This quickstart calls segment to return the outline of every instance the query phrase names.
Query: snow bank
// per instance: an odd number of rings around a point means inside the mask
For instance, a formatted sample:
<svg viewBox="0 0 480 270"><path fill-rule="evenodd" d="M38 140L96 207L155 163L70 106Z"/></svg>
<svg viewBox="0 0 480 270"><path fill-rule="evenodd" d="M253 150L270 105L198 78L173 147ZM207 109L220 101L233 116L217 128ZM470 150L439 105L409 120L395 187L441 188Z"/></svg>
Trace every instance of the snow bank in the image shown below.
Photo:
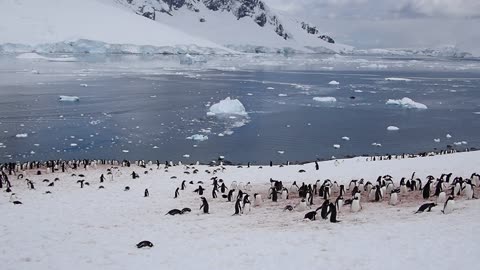
<svg viewBox="0 0 480 270"><path fill-rule="evenodd" d="M330 85L337 85L341 84L337 81L333 80L328 83Z"/></svg>
<svg viewBox="0 0 480 270"><path fill-rule="evenodd" d="M388 126L387 129L389 131L397 131L400 129L398 127L394 126Z"/></svg>
<svg viewBox="0 0 480 270"><path fill-rule="evenodd" d="M66 96L62 95L60 96L59 97L59 101L62 101L75 102L79 101L79 97L77 96Z"/></svg>
<svg viewBox="0 0 480 270"><path fill-rule="evenodd" d="M318 102L329 103L335 103L337 101L335 97L313 97L313 100Z"/></svg>
<svg viewBox="0 0 480 270"><path fill-rule="evenodd" d="M113 52L142 53L150 50L156 52L164 50L175 52L188 51L189 45L220 53L231 52L231 50L212 42L184 32L161 22L156 22L134 13L114 1L96 0L50 0L46 1L28 0L3 0L0 12L0 51L7 52L32 52L59 53L63 52L94 53Z"/></svg>
<svg viewBox="0 0 480 270"><path fill-rule="evenodd" d="M200 134L195 134L193 135L188 137L185 139L199 141L204 141L208 140L208 136Z"/></svg>
<svg viewBox="0 0 480 270"><path fill-rule="evenodd" d="M389 77L391 78L385 78L386 81L401 81L408 82L412 81L411 79L403 78Z"/></svg>
<svg viewBox="0 0 480 270"><path fill-rule="evenodd" d="M232 99L228 97L219 102L214 104L209 108L209 112L206 114L211 116L214 115L235 115L246 116L248 115L244 106L238 99Z"/></svg>
<svg viewBox="0 0 480 270"><path fill-rule="evenodd" d="M428 107L424 104L416 102L411 99L407 97L404 97L404 98L396 100L392 99L387 100L386 105L395 105L408 109L427 109Z"/></svg>

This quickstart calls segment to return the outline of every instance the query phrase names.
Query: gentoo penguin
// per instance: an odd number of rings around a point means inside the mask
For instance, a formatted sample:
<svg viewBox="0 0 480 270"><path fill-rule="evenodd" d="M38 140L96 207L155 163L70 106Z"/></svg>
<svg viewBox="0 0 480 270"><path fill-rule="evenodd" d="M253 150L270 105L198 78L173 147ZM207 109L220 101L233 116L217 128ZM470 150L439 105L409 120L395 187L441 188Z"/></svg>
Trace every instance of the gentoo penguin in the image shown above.
<svg viewBox="0 0 480 270"><path fill-rule="evenodd" d="M415 214L417 213L421 213L425 211L426 209L428 213L429 212L430 212L432 208L436 206L436 204L434 203L426 203L422 205L421 205L417 211L416 210Z"/></svg>
<svg viewBox="0 0 480 270"><path fill-rule="evenodd" d="M237 182L235 181L233 181L230 186L230 190L234 190L237 189Z"/></svg>
<svg viewBox="0 0 480 270"><path fill-rule="evenodd" d="M231 202L233 198L233 195L235 191L235 189L230 189L229 193L228 191L227 200L229 202Z"/></svg>
<svg viewBox="0 0 480 270"><path fill-rule="evenodd" d="M154 246L150 241L145 241L147 240L139 242L136 246L140 249L141 248L150 248Z"/></svg>
<svg viewBox="0 0 480 270"><path fill-rule="evenodd" d="M247 194L246 193L243 199L243 209L242 213L246 214L250 212L251 206L251 202L249 200L249 195Z"/></svg>
<svg viewBox="0 0 480 270"><path fill-rule="evenodd" d="M442 191L443 192L440 192L437 198L437 204L441 204L445 203L446 199L446 192Z"/></svg>
<svg viewBox="0 0 480 270"><path fill-rule="evenodd" d="M423 199L427 200L430 196L431 179L430 181L429 179L423 188L423 193L422 191L423 197Z"/></svg>
<svg viewBox="0 0 480 270"><path fill-rule="evenodd" d="M181 190L184 190L186 187L186 183L185 182L187 181L183 180L181 184Z"/></svg>
<svg viewBox="0 0 480 270"><path fill-rule="evenodd" d="M389 204L395 206L398 202L398 192L395 190L394 190L390 193L390 197Z"/></svg>
<svg viewBox="0 0 480 270"><path fill-rule="evenodd" d="M235 205L235 213L232 215L240 215L242 210L241 204L242 200L241 199L237 199Z"/></svg>
<svg viewBox="0 0 480 270"><path fill-rule="evenodd" d="M179 189L181 188L177 187L175 191L174 198L175 200L179 195Z"/></svg>
<svg viewBox="0 0 480 270"><path fill-rule="evenodd" d="M100 183L103 183L105 179L104 174L101 174L100 179Z"/></svg>
<svg viewBox="0 0 480 270"><path fill-rule="evenodd" d="M321 206L321 207L318 208L317 211L321 208L321 215L322 219L327 219L329 210L329 206L330 204L329 200L325 200Z"/></svg>
<svg viewBox="0 0 480 270"><path fill-rule="evenodd" d="M181 210L177 209L173 209L171 210L164 215L173 215L171 216L179 214L183 214L183 212Z"/></svg>
<svg viewBox="0 0 480 270"><path fill-rule="evenodd" d="M288 189L284 188L283 189L281 196L282 200L288 200Z"/></svg>
<svg viewBox="0 0 480 270"><path fill-rule="evenodd" d="M255 193L254 196L254 206L256 207L261 206L262 202L262 198L261 194Z"/></svg>
<svg viewBox="0 0 480 270"><path fill-rule="evenodd" d="M201 197L202 203L201 207L200 205L200 211L203 207L203 211L205 214L209 214L209 205L205 197Z"/></svg>
<svg viewBox="0 0 480 270"><path fill-rule="evenodd" d="M191 212L191 209L189 208L184 208L180 211L183 212L180 214L183 214L187 212Z"/></svg>
<svg viewBox="0 0 480 270"><path fill-rule="evenodd" d="M340 191L339 189L340 196L344 196L345 194L345 186L344 185L340 185Z"/></svg>
<svg viewBox="0 0 480 270"><path fill-rule="evenodd" d="M269 196L272 200L272 202L277 202L278 200L278 194L275 188L270 188L270 192Z"/></svg>
<svg viewBox="0 0 480 270"><path fill-rule="evenodd" d="M308 219L312 221L316 220L316 216L317 212L316 211L313 211L306 213L304 217L304 219Z"/></svg>
<svg viewBox="0 0 480 270"><path fill-rule="evenodd" d="M453 212L455 205L454 197L453 196L449 196L449 197L445 203L443 208L442 213L447 214Z"/></svg>
<svg viewBox="0 0 480 270"><path fill-rule="evenodd" d="M383 190L382 190L383 188L377 185L377 187L375 191L375 201L378 202L383 198Z"/></svg>
<svg viewBox="0 0 480 270"><path fill-rule="evenodd" d="M145 189L144 193L144 197L149 197L149 193L148 189Z"/></svg>
<svg viewBox="0 0 480 270"><path fill-rule="evenodd" d="M474 191L474 187L470 180L468 180L465 184L464 189L463 187L466 197L466 199L469 200L473 199Z"/></svg>
<svg viewBox="0 0 480 270"><path fill-rule="evenodd" d="M217 194L216 191L217 193L217 188L215 187L213 187L212 192L212 198L217 198Z"/></svg>
<svg viewBox="0 0 480 270"><path fill-rule="evenodd" d="M307 203L305 199L302 199L299 204L295 207L297 211L305 211L307 208Z"/></svg>
<svg viewBox="0 0 480 270"><path fill-rule="evenodd" d="M252 188L252 186L250 182L247 182L246 186L245 184L245 190L248 192L250 192Z"/></svg>
<svg viewBox="0 0 480 270"><path fill-rule="evenodd" d="M288 211L286 210L290 211L293 211L293 207L290 205L289 205L285 206L286 207L282 210L284 211Z"/></svg>
<svg viewBox="0 0 480 270"><path fill-rule="evenodd" d="M129 185L128 187L127 185L124 189L124 191L129 191L130 189Z"/></svg>
<svg viewBox="0 0 480 270"><path fill-rule="evenodd" d="M329 206L330 210L330 222L332 223L336 223L341 222L337 220L337 211L336 206L332 203L331 202Z"/></svg>
<svg viewBox="0 0 480 270"><path fill-rule="evenodd" d="M370 193L369 191L368 197L369 201L375 201L376 189L376 187L372 187L374 188L371 188Z"/></svg>
<svg viewBox="0 0 480 270"><path fill-rule="evenodd" d="M335 202L335 205L337 209L338 212L341 212L341 208L342 208L344 203L343 196L340 195L339 198L338 196Z"/></svg>
<svg viewBox="0 0 480 270"><path fill-rule="evenodd" d="M351 212L359 212L362 208L360 204L360 199L358 197L354 197L351 204Z"/></svg>

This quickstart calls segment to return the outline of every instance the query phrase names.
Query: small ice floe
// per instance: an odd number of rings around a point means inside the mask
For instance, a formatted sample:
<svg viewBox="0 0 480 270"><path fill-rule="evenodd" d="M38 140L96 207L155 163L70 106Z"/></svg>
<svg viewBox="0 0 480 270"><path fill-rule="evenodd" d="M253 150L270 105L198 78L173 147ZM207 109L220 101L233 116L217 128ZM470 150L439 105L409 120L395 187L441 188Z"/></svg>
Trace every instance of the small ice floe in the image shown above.
<svg viewBox="0 0 480 270"><path fill-rule="evenodd" d="M122 150L123 153L128 153L130 151L128 150Z"/></svg>
<svg viewBox="0 0 480 270"><path fill-rule="evenodd" d="M248 115L244 106L238 99L232 99L228 97L212 105L207 113L208 116L221 115L237 115L246 116Z"/></svg>
<svg viewBox="0 0 480 270"><path fill-rule="evenodd" d="M185 139L199 141L204 141L208 140L208 136L200 134L195 134L193 135L188 137Z"/></svg>
<svg viewBox="0 0 480 270"><path fill-rule="evenodd" d="M385 78L386 81L400 81L409 82L413 80L406 78L401 78L391 77L389 78Z"/></svg>
<svg viewBox="0 0 480 270"><path fill-rule="evenodd" d="M452 135L448 134L447 133L446 138L452 138Z"/></svg>
<svg viewBox="0 0 480 270"><path fill-rule="evenodd" d="M313 125L311 123L307 123L308 127L309 126Z"/></svg>
<svg viewBox="0 0 480 270"><path fill-rule="evenodd" d="M313 100L318 102L327 103L335 103L337 101L335 97L313 97Z"/></svg>
<svg viewBox="0 0 480 270"><path fill-rule="evenodd" d="M267 87L268 90L274 90L276 88L272 87Z"/></svg>
<svg viewBox="0 0 480 270"><path fill-rule="evenodd" d="M77 96L66 96L63 95L59 96L59 101L77 102L79 101L79 97Z"/></svg>
<svg viewBox="0 0 480 270"><path fill-rule="evenodd" d="M465 141L462 141L458 142L454 142L454 145L458 146L462 145L466 145L468 143Z"/></svg>
<svg viewBox="0 0 480 270"><path fill-rule="evenodd" d="M396 126L388 126L387 129L389 131L397 131L400 129Z"/></svg>
<svg viewBox="0 0 480 270"><path fill-rule="evenodd" d="M26 133L19 133L21 134L16 134L15 137L18 138L24 138L28 137L28 134Z"/></svg>
<svg viewBox="0 0 480 270"><path fill-rule="evenodd" d="M284 152L286 151L280 150L278 151L277 152L277 153L282 154L286 153Z"/></svg>
<svg viewBox="0 0 480 270"><path fill-rule="evenodd" d="M248 96L253 96L253 94L251 93L247 93Z"/></svg>
<svg viewBox="0 0 480 270"><path fill-rule="evenodd" d="M80 84L81 87L88 87L88 84Z"/></svg>
<svg viewBox="0 0 480 270"><path fill-rule="evenodd" d="M198 145L193 145L194 148L198 147Z"/></svg>
<svg viewBox="0 0 480 270"><path fill-rule="evenodd" d="M330 85L337 85L341 84L337 81L333 80L328 83Z"/></svg>
<svg viewBox="0 0 480 270"><path fill-rule="evenodd" d="M34 69L30 71L32 72L30 73L35 74L39 74L41 73L37 70Z"/></svg>
<svg viewBox="0 0 480 270"><path fill-rule="evenodd" d="M354 90L355 93L363 93L363 91L361 90Z"/></svg>
<svg viewBox="0 0 480 270"><path fill-rule="evenodd" d="M334 144L333 146L335 149L339 149L340 147L340 145L339 144Z"/></svg>
<svg viewBox="0 0 480 270"><path fill-rule="evenodd" d="M34 146L39 147L40 145L41 144L36 144L38 143L34 144Z"/></svg>
<svg viewBox="0 0 480 270"><path fill-rule="evenodd" d="M345 136L341 138L341 139L345 141L349 141L351 139L349 137Z"/></svg>
<svg viewBox="0 0 480 270"><path fill-rule="evenodd" d="M428 107L424 104L416 102L411 99L407 97L403 97L405 98L395 100L393 99L389 99L386 101L386 105L395 105L399 106L403 108L410 109L427 109Z"/></svg>
<svg viewBox="0 0 480 270"><path fill-rule="evenodd" d="M226 158L222 155L220 155L219 158L220 160L224 160Z"/></svg>
<svg viewBox="0 0 480 270"><path fill-rule="evenodd" d="M153 146L153 149L158 149L160 147L156 146Z"/></svg>
<svg viewBox="0 0 480 270"><path fill-rule="evenodd" d="M382 144L374 142L373 144L372 142L372 146L379 147L383 146L382 145Z"/></svg>
<svg viewBox="0 0 480 270"><path fill-rule="evenodd" d="M285 94L278 94L279 97L286 97L289 95Z"/></svg>
<svg viewBox="0 0 480 270"><path fill-rule="evenodd" d="M72 147L74 147L79 146L75 143L71 143L70 146Z"/></svg>
<svg viewBox="0 0 480 270"><path fill-rule="evenodd" d="M216 136L223 137L226 135L222 133L218 133L218 135Z"/></svg>
<svg viewBox="0 0 480 270"><path fill-rule="evenodd" d="M434 142L438 143L442 140L440 138L436 138L435 140L434 138Z"/></svg>
<svg viewBox="0 0 480 270"><path fill-rule="evenodd" d="M32 154L32 155L36 153L32 150L31 152L30 150L30 154Z"/></svg>
<svg viewBox="0 0 480 270"><path fill-rule="evenodd" d="M231 130L227 130L223 132L225 133L224 134L229 136L233 134L235 132Z"/></svg>
<svg viewBox="0 0 480 270"><path fill-rule="evenodd" d="M188 154L184 154L183 157L185 158L189 158L191 156Z"/></svg>
<svg viewBox="0 0 480 270"><path fill-rule="evenodd" d="M156 98L157 96L156 95L152 95L152 96L149 97L151 98Z"/></svg>

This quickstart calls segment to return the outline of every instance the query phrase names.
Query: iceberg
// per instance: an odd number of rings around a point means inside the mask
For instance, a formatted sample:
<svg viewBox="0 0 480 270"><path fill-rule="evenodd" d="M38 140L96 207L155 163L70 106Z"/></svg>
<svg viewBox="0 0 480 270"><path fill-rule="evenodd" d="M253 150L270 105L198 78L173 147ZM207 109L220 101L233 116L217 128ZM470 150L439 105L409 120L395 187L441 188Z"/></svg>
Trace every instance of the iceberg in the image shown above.
<svg viewBox="0 0 480 270"><path fill-rule="evenodd" d="M207 115L211 116L218 115L235 115L246 116L248 115L244 106L238 99L232 99L228 97L219 102L214 104L209 108L209 112L207 112Z"/></svg>
<svg viewBox="0 0 480 270"><path fill-rule="evenodd" d="M428 107L424 104L416 102L411 99L407 97L404 97L404 98L396 100L392 99L388 99L386 103L386 105L395 105L408 109L427 109Z"/></svg>

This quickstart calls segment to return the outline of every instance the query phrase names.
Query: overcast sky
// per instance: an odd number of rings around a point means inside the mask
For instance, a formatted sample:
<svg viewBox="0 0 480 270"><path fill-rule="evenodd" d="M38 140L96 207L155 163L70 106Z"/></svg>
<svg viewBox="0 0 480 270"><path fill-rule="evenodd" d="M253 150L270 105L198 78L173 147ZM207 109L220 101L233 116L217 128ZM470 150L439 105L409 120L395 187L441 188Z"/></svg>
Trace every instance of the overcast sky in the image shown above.
<svg viewBox="0 0 480 270"><path fill-rule="evenodd" d="M433 47L445 45L456 45L465 50L480 52L480 0L264 0L269 6L286 14L301 18L316 25L323 31L331 35L340 42L353 45L359 48L402 47Z"/></svg>

